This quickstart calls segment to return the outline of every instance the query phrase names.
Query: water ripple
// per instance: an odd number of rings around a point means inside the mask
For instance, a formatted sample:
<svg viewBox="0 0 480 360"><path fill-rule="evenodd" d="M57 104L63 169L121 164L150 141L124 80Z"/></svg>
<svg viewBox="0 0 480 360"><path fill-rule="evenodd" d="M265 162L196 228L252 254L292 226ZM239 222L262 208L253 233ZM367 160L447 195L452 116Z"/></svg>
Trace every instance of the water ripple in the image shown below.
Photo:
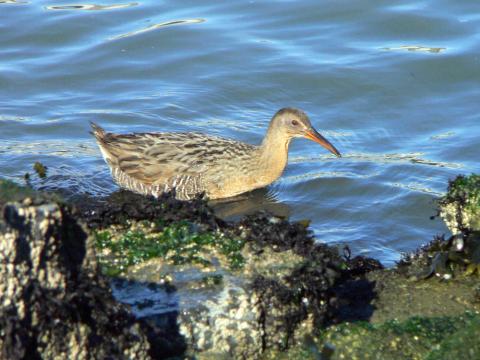
<svg viewBox="0 0 480 360"><path fill-rule="evenodd" d="M10 122L8 121L15 122L24 122L28 120L29 120L29 118L22 116L16 116L0 115L0 122Z"/></svg>
<svg viewBox="0 0 480 360"><path fill-rule="evenodd" d="M436 191L417 182L413 182L405 184L397 182L387 182L388 185L408 190L432 195L436 197L441 197L444 193Z"/></svg>
<svg viewBox="0 0 480 360"><path fill-rule="evenodd" d="M447 49L443 47L432 47L413 45L401 45L403 46L393 47L387 47L381 48L381 50L392 51L403 51L418 52L422 52L439 53Z"/></svg>
<svg viewBox="0 0 480 360"><path fill-rule="evenodd" d="M0 4L27 4L30 2L26 1L9 0L0 0Z"/></svg>
<svg viewBox="0 0 480 360"><path fill-rule="evenodd" d="M429 138L432 140L439 140L448 138L452 137L456 135L456 132L452 131L448 131L448 132L441 133L439 134L433 135Z"/></svg>
<svg viewBox="0 0 480 360"><path fill-rule="evenodd" d="M322 171L320 172L314 172L299 174L291 176L282 177L278 182L291 184L299 181L312 180L322 178L334 178L338 177L351 178L365 179L373 177L378 175L379 173L360 174L348 171Z"/></svg>
<svg viewBox="0 0 480 360"><path fill-rule="evenodd" d="M408 153L380 154L358 153L351 153L349 154L342 154L342 159L354 161L364 161L376 163L409 163L419 164L452 169L460 169L464 167L463 165L459 163L435 161L422 158L423 153ZM311 162L324 162L332 159L338 161L336 157L330 154L323 154L325 155L311 156L298 156L292 157L289 161L290 164L306 163Z"/></svg>
<svg viewBox="0 0 480 360"><path fill-rule="evenodd" d="M137 2L131 2L133 3L121 4L106 5L90 4L83 4L61 5L54 5L45 7L48 10L92 10L96 11L99 10L110 10L127 8L139 5Z"/></svg>
<svg viewBox="0 0 480 360"><path fill-rule="evenodd" d="M446 188L447 180L459 173L479 172L479 38L480 15L475 1L443 2L441 7L434 1L381 2L332 2L321 8L316 1L290 2L241 2L126 0L0 0L0 159L0 176L20 181L36 160L49 167L48 178L38 184L44 187L70 188L74 192L109 193L116 188L93 138L88 135L88 120L97 120L110 131L124 133L157 129L164 131L203 131L251 143L260 143L272 112L283 106L296 106L316 115L314 125L345 154L340 160L306 140L292 143L290 161L283 177L269 188L280 203L289 205L293 218L312 218L312 228L327 242L348 241L354 253L365 251L391 265L401 251L412 250L434 233L446 231L440 221L430 223L427 218L435 212L434 196ZM246 209L251 203L271 207L272 202L248 195L252 199L232 208ZM209 22L198 27L174 27L202 22Z"/></svg>
<svg viewBox="0 0 480 360"><path fill-rule="evenodd" d="M191 24L201 23L207 21L204 19L199 18L195 19L176 20L164 22L156 24L137 30L108 38L108 40L116 40L137 35L155 30L163 27L176 26L176 25Z"/></svg>
<svg viewBox="0 0 480 360"><path fill-rule="evenodd" d="M11 140L13 141L3 141L0 147L0 154L5 154L9 156L31 154L41 156L49 155L50 156L57 156L67 158L75 158L80 155L85 156L94 156L98 155L97 148L93 142L87 143L82 139L74 140L70 139L65 141L61 140L53 141L49 140L26 142Z"/></svg>
<svg viewBox="0 0 480 360"><path fill-rule="evenodd" d="M455 169L459 169L463 168L463 165L458 163L435 161L427 159L422 158L423 153L405 153L383 154L352 153L342 156L350 160L369 161L379 163L384 163L407 162L438 167L444 168Z"/></svg>

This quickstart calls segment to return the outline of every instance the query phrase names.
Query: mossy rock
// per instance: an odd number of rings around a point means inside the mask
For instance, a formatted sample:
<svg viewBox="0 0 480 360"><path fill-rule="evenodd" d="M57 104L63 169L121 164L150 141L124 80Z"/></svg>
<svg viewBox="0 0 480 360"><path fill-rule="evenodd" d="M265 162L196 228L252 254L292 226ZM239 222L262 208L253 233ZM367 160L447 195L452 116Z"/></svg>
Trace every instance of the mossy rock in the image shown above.
<svg viewBox="0 0 480 360"><path fill-rule="evenodd" d="M478 339L480 335L480 315L471 313L456 317L437 317L433 318L419 317L414 317L402 322L392 320L379 325L373 325L367 322L347 323L330 327L325 330L321 338L308 338L303 342L285 352L269 351L265 353L264 359L289 360L293 359L318 360L352 359L386 359L390 360L401 359L436 360L454 360L458 359L467 360L480 359L480 343Z"/></svg>
<svg viewBox="0 0 480 360"><path fill-rule="evenodd" d="M448 190L446 195L440 199L440 214L453 234L468 231L480 231L480 175L473 174L468 176L460 176L449 182Z"/></svg>
<svg viewBox="0 0 480 360"><path fill-rule="evenodd" d="M22 186L9 180L0 179L0 212L4 213L2 210L7 203L16 202L24 202L25 205L32 205L41 204L45 202L55 202L61 204L65 204L61 196L54 193L47 193L36 191L30 187L26 186ZM0 216L0 231L3 230L3 216Z"/></svg>
<svg viewBox="0 0 480 360"><path fill-rule="evenodd" d="M13 182L8 180L0 179L0 207L4 205L5 203L10 202L20 201L27 197L31 197L36 194L34 190L30 188L19 185Z"/></svg>
<svg viewBox="0 0 480 360"><path fill-rule="evenodd" d="M465 326L444 340L439 347L433 350L426 358L426 360L444 360L449 359L456 360L456 359L469 360L480 359L480 319L478 316L473 318L465 324Z"/></svg>
<svg viewBox="0 0 480 360"><path fill-rule="evenodd" d="M365 322L347 323L331 327L326 330L321 340L325 343L333 345L335 349L331 359L417 359L421 360L432 359L480 359L480 346L478 342L478 336L480 332L480 316L470 313L466 313L457 317L414 317L402 322L392 320L379 325L374 325Z"/></svg>

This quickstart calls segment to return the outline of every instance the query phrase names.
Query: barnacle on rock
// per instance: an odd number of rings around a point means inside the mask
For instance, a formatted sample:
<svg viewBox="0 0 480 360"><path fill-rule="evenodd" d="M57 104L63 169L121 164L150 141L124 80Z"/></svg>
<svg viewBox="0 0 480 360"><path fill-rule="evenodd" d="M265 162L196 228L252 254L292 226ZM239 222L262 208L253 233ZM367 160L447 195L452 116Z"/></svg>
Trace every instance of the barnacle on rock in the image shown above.
<svg viewBox="0 0 480 360"><path fill-rule="evenodd" d="M461 175L449 182L447 194L439 200L440 209L439 214L445 222L454 235L461 233L467 233L471 231L480 231L480 175L473 174L469 176Z"/></svg>

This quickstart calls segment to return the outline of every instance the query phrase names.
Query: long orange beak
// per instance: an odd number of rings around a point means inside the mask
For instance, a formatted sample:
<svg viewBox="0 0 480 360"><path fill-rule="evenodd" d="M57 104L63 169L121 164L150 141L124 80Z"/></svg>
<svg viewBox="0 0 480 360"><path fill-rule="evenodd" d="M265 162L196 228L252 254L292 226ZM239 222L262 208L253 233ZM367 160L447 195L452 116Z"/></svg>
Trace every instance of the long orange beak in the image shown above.
<svg viewBox="0 0 480 360"><path fill-rule="evenodd" d="M312 127L312 128L305 133L304 137L309 139L318 143L338 157L342 157L339 151L325 138Z"/></svg>

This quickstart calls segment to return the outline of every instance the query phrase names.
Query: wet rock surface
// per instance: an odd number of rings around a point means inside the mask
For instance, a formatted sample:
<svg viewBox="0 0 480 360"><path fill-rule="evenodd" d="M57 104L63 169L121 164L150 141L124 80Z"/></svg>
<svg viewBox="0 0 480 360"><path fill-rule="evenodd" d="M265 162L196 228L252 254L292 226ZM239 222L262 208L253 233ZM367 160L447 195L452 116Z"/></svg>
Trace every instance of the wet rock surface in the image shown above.
<svg viewBox="0 0 480 360"><path fill-rule="evenodd" d="M83 227L78 224L68 206L46 201L41 198L26 198L21 202L6 204L2 211L2 232L0 236L0 357L6 359L75 358L79 359L102 358L131 359L161 358L163 350L151 342L152 338L161 337L159 332L147 325L137 321L126 306L119 303L113 298L107 281L99 274L93 245Z"/></svg>

